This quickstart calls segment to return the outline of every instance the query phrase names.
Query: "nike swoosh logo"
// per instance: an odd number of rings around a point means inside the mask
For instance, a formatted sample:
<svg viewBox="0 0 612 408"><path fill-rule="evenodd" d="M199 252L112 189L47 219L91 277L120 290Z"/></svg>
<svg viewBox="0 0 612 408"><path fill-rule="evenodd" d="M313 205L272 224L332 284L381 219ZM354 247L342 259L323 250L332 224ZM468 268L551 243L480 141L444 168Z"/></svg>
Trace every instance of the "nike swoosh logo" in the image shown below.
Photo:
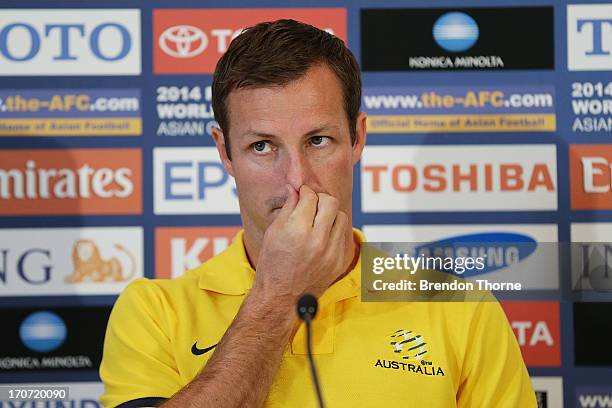
<svg viewBox="0 0 612 408"><path fill-rule="evenodd" d="M197 346L197 340L193 345L191 349L192 354L197 356L198 355L202 355L210 351L216 347L218 345L216 344L215 344L209 347L207 347L203 349L199 349Z"/></svg>

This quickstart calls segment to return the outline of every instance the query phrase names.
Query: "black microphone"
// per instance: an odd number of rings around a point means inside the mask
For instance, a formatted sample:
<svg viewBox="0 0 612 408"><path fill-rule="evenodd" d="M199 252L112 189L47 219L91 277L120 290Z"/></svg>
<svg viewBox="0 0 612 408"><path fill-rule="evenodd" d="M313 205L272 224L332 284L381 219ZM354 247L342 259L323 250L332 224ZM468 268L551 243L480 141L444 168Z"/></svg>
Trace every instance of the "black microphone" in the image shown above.
<svg viewBox="0 0 612 408"><path fill-rule="evenodd" d="M317 300L312 294L303 294L297 302L297 311L299 318L305 322L306 326L306 332L307 352L311 370L312 377L316 392L319 405L319 407L324 408L323 398L315 365L312 353L311 334L311 321L316 315L318 304Z"/></svg>

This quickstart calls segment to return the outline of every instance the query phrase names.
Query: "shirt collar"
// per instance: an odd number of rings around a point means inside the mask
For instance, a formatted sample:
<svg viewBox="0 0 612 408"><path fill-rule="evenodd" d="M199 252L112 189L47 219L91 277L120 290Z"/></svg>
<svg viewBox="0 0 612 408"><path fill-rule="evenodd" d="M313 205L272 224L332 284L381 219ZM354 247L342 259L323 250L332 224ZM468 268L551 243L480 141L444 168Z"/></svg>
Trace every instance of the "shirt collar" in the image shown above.
<svg viewBox="0 0 612 408"><path fill-rule="evenodd" d="M229 247L221 253L205 262L196 269L199 276L198 284L200 289L211 291L227 295L246 295L252 286L255 272L249 263L243 241L244 230L240 230ZM354 268L346 275L328 288L318 301L322 304L328 304L359 295L361 260L361 254ZM353 228L354 238L360 243L365 241L365 237L360 230Z"/></svg>

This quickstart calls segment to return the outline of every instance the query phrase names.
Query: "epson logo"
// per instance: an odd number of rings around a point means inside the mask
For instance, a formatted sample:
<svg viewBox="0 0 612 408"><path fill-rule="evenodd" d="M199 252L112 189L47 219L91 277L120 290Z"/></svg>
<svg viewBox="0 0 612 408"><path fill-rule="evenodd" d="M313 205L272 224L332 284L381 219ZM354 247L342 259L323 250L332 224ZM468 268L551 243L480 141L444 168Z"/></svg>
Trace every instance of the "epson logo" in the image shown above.
<svg viewBox="0 0 612 408"><path fill-rule="evenodd" d="M140 11L128 9L122 10L76 10L60 9L46 10L30 10L10 9L3 11L3 18L0 24L0 74L9 75L136 75L140 74Z"/></svg>
<svg viewBox="0 0 612 408"><path fill-rule="evenodd" d="M581 70L612 70L612 4L586 4L584 5L567 5L568 68L570 71Z"/></svg>
<svg viewBox="0 0 612 408"><path fill-rule="evenodd" d="M163 198L167 200L191 200L196 199L205 200L211 189L217 188L223 186L227 183L229 176L220 162L214 161L196 161L183 160L179 161L170 161L163 164L165 186L163 192ZM195 182L196 190L192 191L179 192L180 186L190 184ZM186 170L192 174L184 176L178 175L182 170Z"/></svg>
<svg viewBox="0 0 612 408"><path fill-rule="evenodd" d="M155 148L154 153L154 177L155 181L154 204L156 214L239 214L239 209L234 180L225 170L219 158L215 147L203 147L201 148Z"/></svg>

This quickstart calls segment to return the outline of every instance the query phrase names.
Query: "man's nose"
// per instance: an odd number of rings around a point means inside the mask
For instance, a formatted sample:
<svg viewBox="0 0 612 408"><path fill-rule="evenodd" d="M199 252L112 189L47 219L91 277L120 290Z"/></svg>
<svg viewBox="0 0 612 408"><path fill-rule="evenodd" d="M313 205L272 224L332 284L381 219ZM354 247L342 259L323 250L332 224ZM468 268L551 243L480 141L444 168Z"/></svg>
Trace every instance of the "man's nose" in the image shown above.
<svg viewBox="0 0 612 408"><path fill-rule="evenodd" d="M303 151L294 151L293 152L289 152L286 158L287 161L286 180L294 189L298 191L302 185L307 183L311 173L311 169L308 161Z"/></svg>

